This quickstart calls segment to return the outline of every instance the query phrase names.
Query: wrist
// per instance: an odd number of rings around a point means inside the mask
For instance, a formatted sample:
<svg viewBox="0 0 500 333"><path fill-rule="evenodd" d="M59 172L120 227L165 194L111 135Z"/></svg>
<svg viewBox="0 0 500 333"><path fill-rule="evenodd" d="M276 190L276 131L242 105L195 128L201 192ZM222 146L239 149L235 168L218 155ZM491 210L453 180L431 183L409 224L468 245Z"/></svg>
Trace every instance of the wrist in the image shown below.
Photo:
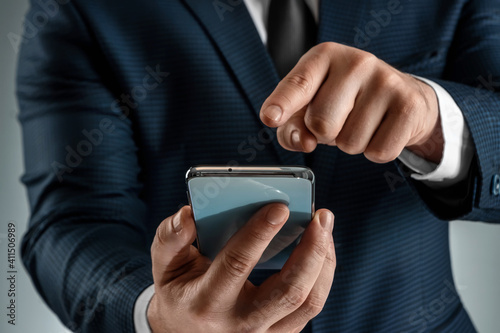
<svg viewBox="0 0 500 333"><path fill-rule="evenodd" d="M438 164L442 159L444 147L444 141L440 116L439 111L439 105L436 93L432 87L426 83L417 79L415 79L421 90L422 95L425 101L425 105L427 109L427 113L425 117L426 124L423 126L428 130L424 130L421 138L417 139L415 144L406 147L415 154L431 162Z"/></svg>
<svg viewBox="0 0 500 333"><path fill-rule="evenodd" d="M158 310L157 312L158 307L156 295L154 293L147 309L147 320L150 328L152 332L159 332L158 327L158 315L157 317Z"/></svg>

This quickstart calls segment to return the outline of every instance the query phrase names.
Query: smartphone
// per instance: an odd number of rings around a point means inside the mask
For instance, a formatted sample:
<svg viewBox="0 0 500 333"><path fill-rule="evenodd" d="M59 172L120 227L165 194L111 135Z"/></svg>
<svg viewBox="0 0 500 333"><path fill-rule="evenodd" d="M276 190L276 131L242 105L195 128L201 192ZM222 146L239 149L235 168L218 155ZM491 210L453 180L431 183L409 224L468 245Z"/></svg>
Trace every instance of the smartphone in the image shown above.
<svg viewBox="0 0 500 333"><path fill-rule="evenodd" d="M260 269L281 269L299 240L303 232L311 220L314 213L314 175L311 169L301 166L197 166L189 169L186 174L186 179L188 199L193 211L197 232L197 244L200 252L213 260L233 234L239 229L263 206L270 203L279 202L287 205L290 211L289 219L270 243L255 268Z"/></svg>

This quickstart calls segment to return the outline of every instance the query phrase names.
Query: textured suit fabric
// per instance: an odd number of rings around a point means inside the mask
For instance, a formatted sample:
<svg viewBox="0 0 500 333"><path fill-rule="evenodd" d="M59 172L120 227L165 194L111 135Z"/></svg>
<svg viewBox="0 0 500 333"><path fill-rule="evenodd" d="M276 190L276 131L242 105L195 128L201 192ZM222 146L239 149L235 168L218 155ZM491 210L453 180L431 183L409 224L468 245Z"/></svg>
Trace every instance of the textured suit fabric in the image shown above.
<svg viewBox="0 0 500 333"><path fill-rule="evenodd" d="M32 1L19 61L17 89L23 133L26 171L22 179L27 187L32 212L29 229L23 239L22 252L24 262L44 300L68 327L78 332L133 332L133 301L152 281L149 250L157 225L186 202L184 175L188 167L199 164L304 164L304 154L288 152L279 147L273 131L266 131L258 118L259 107L278 82L278 76L242 1L222 2L195 0L110 0L60 1L55 14L50 16L43 1ZM468 180L452 189L432 191L409 179L406 170L397 162L375 165L361 156L349 156L332 147L320 147L307 159L317 176L316 208L327 207L336 214L335 237L338 264L334 283L323 312L312 321L313 332L470 332L475 331L455 290L450 265L447 220L456 218L494 222L500 221L500 197L494 194L491 181L500 171L500 98L498 84L500 77L500 0L401 1L398 8L393 1L321 1L318 42L333 41L363 48L401 70L437 81L452 95L462 109L477 152ZM251 277L256 283L272 272L258 271ZM392 14L378 20L382 10Z"/></svg>

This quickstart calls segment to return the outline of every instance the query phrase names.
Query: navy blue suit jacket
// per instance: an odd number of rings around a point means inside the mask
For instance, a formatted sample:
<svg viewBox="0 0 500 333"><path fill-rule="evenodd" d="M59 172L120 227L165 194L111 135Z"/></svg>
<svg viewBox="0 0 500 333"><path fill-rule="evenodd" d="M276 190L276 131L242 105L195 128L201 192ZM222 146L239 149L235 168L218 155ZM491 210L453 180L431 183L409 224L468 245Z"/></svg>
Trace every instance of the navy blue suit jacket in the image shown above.
<svg viewBox="0 0 500 333"><path fill-rule="evenodd" d="M176 0L59 0L56 8L34 0L28 13L18 69L18 94L25 149L26 172L22 180L27 186L32 213L29 229L23 240L23 260L44 300L70 329L82 332L133 332L133 303L142 290L153 283L149 250L157 225L186 202L184 175L189 166L201 164L305 164L304 154L285 151L278 144L273 131L265 130L258 116L260 105L278 83L278 75L242 1ZM322 313L312 321L313 332L469 332L474 330L455 290L450 265L447 220L459 218L495 222L500 221L500 105L500 0L424 0L420 1L352 0L323 1L320 6L318 42L333 41L363 48L403 71L432 79L444 87L461 107L477 153L467 180L449 189L431 190L409 178L407 170L398 163L374 164L360 156L349 156L332 147L321 146L306 160L317 175L316 207L330 208L336 215L335 238L338 263L333 287ZM271 272L259 271L251 277L258 282Z"/></svg>

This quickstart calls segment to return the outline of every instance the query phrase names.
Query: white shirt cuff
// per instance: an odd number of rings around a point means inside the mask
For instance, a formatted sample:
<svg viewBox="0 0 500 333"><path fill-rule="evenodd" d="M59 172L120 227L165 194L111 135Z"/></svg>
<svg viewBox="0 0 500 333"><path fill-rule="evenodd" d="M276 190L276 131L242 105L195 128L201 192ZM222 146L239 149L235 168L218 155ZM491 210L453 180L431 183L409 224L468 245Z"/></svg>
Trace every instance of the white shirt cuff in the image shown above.
<svg viewBox="0 0 500 333"><path fill-rule="evenodd" d="M448 92L438 84L425 78L414 76L416 78L430 85L434 90L437 96L441 121L444 142L443 157L439 164L432 163L418 156L407 149L404 149L398 158L402 162L409 168L415 172L411 177L424 183L428 186L434 188L444 188L455 184L466 178L474 153L474 149L471 138L462 113L459 107Z"/></svg>
<svg viewBox="0 0 500 333"><path fill-rule="evenodd" d="M147 313L148 307L153 296L155 291L154 289L154 285L150 285L150 286L143 290L137 299L134 306L134 325L136 333L152 333L147 317Z"/></svg>

